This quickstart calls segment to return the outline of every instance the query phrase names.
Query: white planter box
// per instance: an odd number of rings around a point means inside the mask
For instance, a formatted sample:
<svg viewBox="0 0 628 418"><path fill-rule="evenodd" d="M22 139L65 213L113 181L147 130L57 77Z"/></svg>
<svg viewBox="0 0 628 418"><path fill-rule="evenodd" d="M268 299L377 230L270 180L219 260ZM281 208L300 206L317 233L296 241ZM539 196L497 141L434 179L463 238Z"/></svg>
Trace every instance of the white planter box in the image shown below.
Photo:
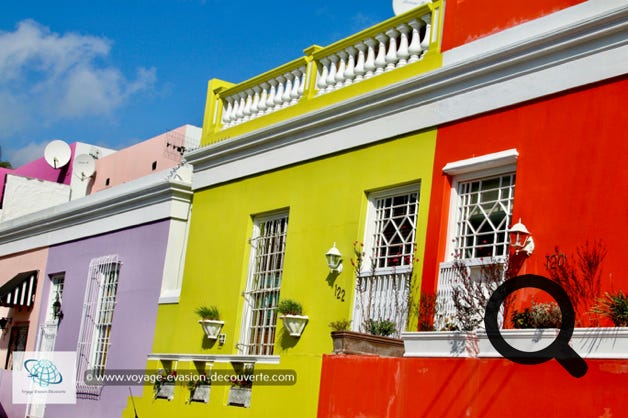
<svg viewBox="0 0 628 418"><path fill-rule="evenodd" d="M401 338L404 342L405 357L473 357L477 356L478 348L478 339L474 332L448 331L432 331L428 332L407 332L401 333Z"/></svg>
<svg viewBox="0 0 628 418"><path fill-rule="evenodd" d="M401 337L404 343L406 357L502 357L493 347L484 330L479 330L474 333L467 334L459 332L446 331L432 332L410 332L402 333ZM628 328L576 328L570 340L570 345L582 358L601 359L628 359ZM505 329L500 332L505 340L515 349L532 352L541 350L550 345L558 334L559 329Z"/></svg>
<svg viewBox="0 0 628 418"><path fill-rule="evenodd" d="M246 407L246 408L250 407L251 399L251 395L252 391L251 388L245 388L237 386L232 386L229 391L228 400L228 404L234 406Z"/></svg>
<svg viewBox="0 0 628 418"><path fill-rule="evenodd" d="M214 320L198 320L202 327L208 339L213 339L213 340L217 339L221 329L224 324L224 321Z"/></svg>
<svg viewBox="0 0 628 418"><path fill-rule="evenodd" d="M288 332L290 336L296 337L300 337L309 319L309 316L293 315L283 315L279 317L282 319L285 328Z"/></svg>
<svg viewBox="0 0 628 418"><path fill-rule="evenodd" d="M156 392L155 394L155 398L160 399L166 399L170 401L174 399L174 394L175 384L173 383L163 383Z"/></svg>
<svg viewBox="0 0 628 418"><path fill-rule="evenodd" d="M199 385L192 391L190 399L191 402L201 402L206 403L209 401L211 386L212 385L204 384Z"/></svg>

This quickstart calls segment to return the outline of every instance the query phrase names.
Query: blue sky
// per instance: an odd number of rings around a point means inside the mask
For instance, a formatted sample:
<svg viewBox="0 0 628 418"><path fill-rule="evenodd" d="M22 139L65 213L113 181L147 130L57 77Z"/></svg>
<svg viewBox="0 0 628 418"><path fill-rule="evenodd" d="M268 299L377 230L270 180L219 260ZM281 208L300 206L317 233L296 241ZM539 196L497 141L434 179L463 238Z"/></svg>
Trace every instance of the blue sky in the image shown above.
<svg viewBox="0 0 628 418"><path fill-rule="evenodd" d="M278 0L274 2L206 0L174 0L140 1L132 0L56 1L4 0L0 3L0 142L3 160L10 160L15 167L43 155L43 148L51 139L62 139L69 143L80 141L119 149L187 123L201 126L207 82L211 78L240 82L300 56L305 48L314 44L324 46L393 16L391 0L357 0L302 2Z"/></svg>

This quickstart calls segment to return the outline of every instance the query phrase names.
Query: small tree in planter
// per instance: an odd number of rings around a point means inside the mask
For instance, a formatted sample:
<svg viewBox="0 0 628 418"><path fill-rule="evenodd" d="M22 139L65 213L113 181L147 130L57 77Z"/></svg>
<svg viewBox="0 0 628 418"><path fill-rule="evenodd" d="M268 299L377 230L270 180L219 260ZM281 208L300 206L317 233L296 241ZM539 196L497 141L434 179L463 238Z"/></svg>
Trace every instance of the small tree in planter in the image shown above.
<svg viewBox="0 0 628 418"><path fill-rule="evenodd" d="M225 322L220 320L220 315L217 306L201 306L194 312L202 318L198 321L201 325L208 339L216 340L224 323Z"/></svg>
<svg viewBox="0 0 628 418"><path fill-rule="evenodd" d="M300 337L308 321L308 316L302 315L303 311L302 305L297 301L290 299L284 299L279 301L277 309L284 324L285 329L287 330L290 336L296 337Z"/></svg>

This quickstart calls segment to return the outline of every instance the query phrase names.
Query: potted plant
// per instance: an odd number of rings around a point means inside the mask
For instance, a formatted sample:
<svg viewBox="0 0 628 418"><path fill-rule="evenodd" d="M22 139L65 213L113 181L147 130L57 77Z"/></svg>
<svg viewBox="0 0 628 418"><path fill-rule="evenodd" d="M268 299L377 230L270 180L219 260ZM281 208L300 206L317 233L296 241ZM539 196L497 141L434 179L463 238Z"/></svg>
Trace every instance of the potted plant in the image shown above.
<svg viewBox="0 0 628 418"><path fill-rule="evenodd" d="M619 292L613 293L606 292L602 298L598 298L595 306L593 307L592 312L611 320L616 327L628 327L628 296L624 295L621 289Z"/></svg>
<svg viewBox="0 0 628 418"><path fill-rule="evenodd" d="M201 306L194 312L202 318L198 321L202 327L208 339L216 340L223 326L225 321L221 321L219 312L216 306Z"/></svg>
<svg viewBox="0 0 628 418"><path fill-rule="evenodd" d="M174 398L174 391L177 374L176 370L167 371L161 368L155 378L154 389L154 395L155 399L166 399L169 401Z"/></svg>
<svg viewBox="0 0 628 418"><path fill-rule="evenodd" d="M247 408L250 407L253 380L253 373L254 369L252 364L237 364L234 368L235 372L230 381L231 385L228 395L228 405L243 407Z"/></svg>
<svg viewBox="0 0 628 418"><path fill-rule="evenodd" d="M404 354L404 347L402 339L390 338L387 336L395 332L396 326L394 322L387 320L370 320L364 324L366 328L370 333L363 333L349 330L351 322L350 320L344 319L330 322L329 325L332 330L331 335L333 343L333 350L334 354L345 354L376 355L392 357L402 357Z"/></svg>
<svg viewBox="0 0 628 418"><path fill-rule="evenodd" d="M303 311L302 305L297 301L290 299L282 299L279 303L277 308L284 325L290 336L296 337L300 337L310 317L302 315Z"/></svg>
<svg viewBox="0 0 628 418"><path fill-rule="evenodd" d="M193 379L188 382L188 388L190 392L190 397L189 402L200 402L207 403L209 399L211 387L210 380L206 374L201 374L196 376L197 378Z"/></svg>

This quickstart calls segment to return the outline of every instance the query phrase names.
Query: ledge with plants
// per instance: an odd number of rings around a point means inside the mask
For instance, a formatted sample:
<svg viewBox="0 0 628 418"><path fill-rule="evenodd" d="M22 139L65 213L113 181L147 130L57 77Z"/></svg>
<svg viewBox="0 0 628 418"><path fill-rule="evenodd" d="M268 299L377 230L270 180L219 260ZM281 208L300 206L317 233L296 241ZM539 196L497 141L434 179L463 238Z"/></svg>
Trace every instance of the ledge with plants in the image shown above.
<svg viewBox="0 0 628 418"><path fill-rule="evenodd" d="M578 247L574 261L555 249L555 253L547 256L547 260L561 260L554 265L548 262L547 276L558 283L564 288L577 311L581 313L581 319L577 321L569 345L583 358L628 359L628 298L622 291L608 292L599 297L601 271L600 266L606 254L605 248L599 242ZM485 331L481 328L484 311L488 298L502 280L491 272L491 263L487 263L480 280L470 281L467 270L462 263L456 271L459 285L452 295L456 313L444 318L435 295L422 295L419 310L419 332L402 333L407 357L502 357L491 344ZM515 349L532 352L541 350L551 344L559 333L561 322L560 308L555 302L543 303L532 301L528 307L512 310L506 309L509 328L500 330L502 337ZM614 327L590 327L605 322L612 323ZM507 261L504 270L508 272ZM511 302L506 299L505 306Z"/></svg>
<svg viewBox="0 0 628 418"><path fill-rule="evenodd" d="M280 314L281 314L279 318L283 320L284 327L290 336L298 338L300 337L310 317L303 315L303 306L298 302L291 299L284 299L279 302L277 309Z"/></svg>
<svg viewBox="0 0 628 418"><path fill-rule="evenodd" d="M219 311L216 306L201 306L194 312L201 318L198 322L202 327L208 339L215 340L217 339L224 324L224 321L221 321Z"/></svg>

